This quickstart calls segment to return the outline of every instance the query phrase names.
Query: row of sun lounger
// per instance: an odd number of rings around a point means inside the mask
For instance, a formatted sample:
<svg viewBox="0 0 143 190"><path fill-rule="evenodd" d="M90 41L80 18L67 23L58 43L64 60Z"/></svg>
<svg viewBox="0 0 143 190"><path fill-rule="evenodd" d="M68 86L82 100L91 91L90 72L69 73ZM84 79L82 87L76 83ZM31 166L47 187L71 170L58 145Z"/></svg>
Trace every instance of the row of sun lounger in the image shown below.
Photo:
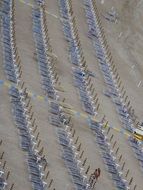
<svg viewBox="0 0 143 190"><path fill-rule="evenodd" d="M47 55L48 49L49 49L48 44L46 40L45 28L44 27L43 19L40 18L43 18L43 9L39 7L33 7L32 18L33 16L33 31L35 43L37 56L39 69L42 81L42 87L45 92L47 96L53 99L57 99L58 98L57 93L54 87L55 83L54 75L52 69L52 67L50 59Z"/></svg>
<svg viewBox="0 0 143 190"><path fill-rule="evenodd" d="M114 74L112 72L106 56L103 44L102 45L101 33L94 10L93 5L91 1L87 1L86 0L84 1L85 6L87 22L89 27L89 35L92 39L93 43L100 66L100 67L106 83L108 87L108 96L110 96L116 107L117 111L119 114L124 125L125 129L129 130L129 131L133 132L133 124L132 119L125 104L124 103L117 86Z"/></svg>
<svg viewBox="0 0 143 190"><path fill-rule="evenodd" d="M81 162L82 161L78 160L78 154L80 154L76 151L76 147L73 145L72 144L72 138L70 138L70 133L67 134L65 130L61 129L58 130L59 141L63 149L63 151L62 156L64 160L69 172L72 177L73 182L75 185L77 190L88 189L90 189L90 185L87 182L87 176L83 175L82 173L83 168L81 166Z"/></svg>

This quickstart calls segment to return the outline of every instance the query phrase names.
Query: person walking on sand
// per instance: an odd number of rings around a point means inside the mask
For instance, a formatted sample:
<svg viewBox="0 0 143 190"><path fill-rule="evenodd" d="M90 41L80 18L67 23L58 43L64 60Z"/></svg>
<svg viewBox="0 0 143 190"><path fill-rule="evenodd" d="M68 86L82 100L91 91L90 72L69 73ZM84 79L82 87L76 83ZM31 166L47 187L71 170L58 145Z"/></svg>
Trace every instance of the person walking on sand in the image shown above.
<svg viewBox="0 0 143 190"><path fill-rule="evenodd" d="M101 169L99 168L97 169L96 170L95 177L95 181L92 187L94 189L96 183L101 174Z"/></svg>
<svg viewBox="0 0 143 190"><path fill-rule="evenodd" d="M101 169L100 168L96 169L98 170L98 179L100 177L101 173Z"/></svg>

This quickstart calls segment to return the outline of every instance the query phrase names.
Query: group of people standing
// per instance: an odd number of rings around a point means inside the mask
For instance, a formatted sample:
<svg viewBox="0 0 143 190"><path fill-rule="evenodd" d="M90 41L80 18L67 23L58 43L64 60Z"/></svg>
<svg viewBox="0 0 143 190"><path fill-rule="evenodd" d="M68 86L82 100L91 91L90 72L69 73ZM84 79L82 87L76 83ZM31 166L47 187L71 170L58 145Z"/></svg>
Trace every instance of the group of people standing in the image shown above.
<svg viewBox="0 0 143 190"><path fill-rule="evenodd" d="M99 168L95 169L94 173L91 174L89 179L89 183L91 188L94 189L96 183L101 174L101 170L102 169Z"/></svg>

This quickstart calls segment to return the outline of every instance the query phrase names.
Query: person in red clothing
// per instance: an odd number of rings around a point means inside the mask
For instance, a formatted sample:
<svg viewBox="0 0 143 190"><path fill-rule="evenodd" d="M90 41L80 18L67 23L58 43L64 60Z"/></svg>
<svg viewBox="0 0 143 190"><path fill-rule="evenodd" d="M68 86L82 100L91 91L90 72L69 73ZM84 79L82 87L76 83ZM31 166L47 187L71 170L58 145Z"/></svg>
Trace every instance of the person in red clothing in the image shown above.
<svg viewBox="0 0 143 190"><path fill-rule="evenodd" d="M99 178L101 173L101 169L100 168L96 169L98 170L98 178Z"/></svg>
<svg viewBox="0 0 143 190"><path fill-rule="evenodd" d="M92 184L92 188L94 188L97 181L101 174L101 169L99 168L94 171L96 171L95 174L95 181L93 185Z"/></svg>
<svg viewBox="0 0 143 190"><path fill-rule="evenodd" d="M94 188L97 181L101 174L101 169L99 168L97 169L95 169L94 173L91 174L89 180L90 187L93 189Z"/></svg>

